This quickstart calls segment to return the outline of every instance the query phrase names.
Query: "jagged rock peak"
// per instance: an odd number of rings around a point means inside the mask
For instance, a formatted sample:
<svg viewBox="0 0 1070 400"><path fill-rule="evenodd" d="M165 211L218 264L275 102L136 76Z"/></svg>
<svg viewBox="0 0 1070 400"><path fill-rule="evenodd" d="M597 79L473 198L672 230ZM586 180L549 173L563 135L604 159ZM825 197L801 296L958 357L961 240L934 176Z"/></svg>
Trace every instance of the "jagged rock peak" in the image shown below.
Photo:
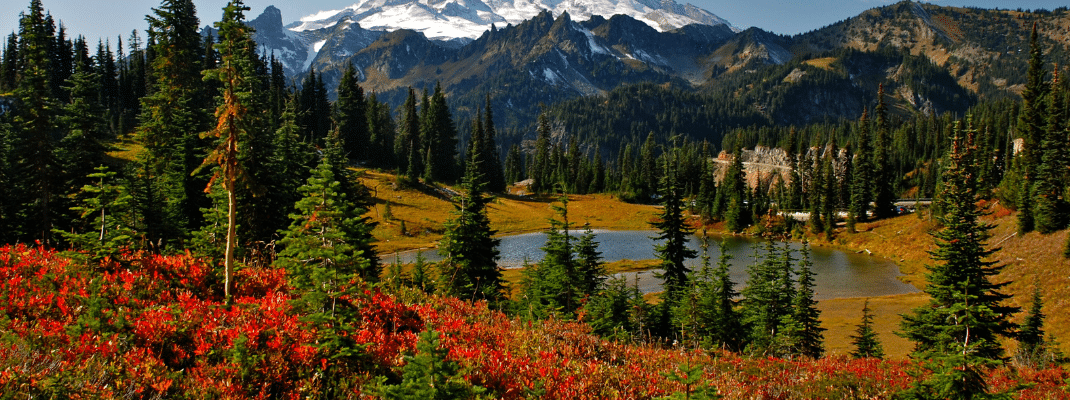
<svg viewBox="0 0 1070 400"><path fill-rule="evenodd" d="M532 18L547 10L557 16L568 12L574 21L585 21L596 16L628 15L647 24L660 31L669 31L693 24L731 26L727 21L707 11L689 4L680 4L672 0L573 0L569 1L553 0L360 0L355 4L340 10L323 11L305 17L287 26L292 31L303 32L332 26L347 17L369 30L390 31L401 29L410 29L424 33L429 39L448 40L461 38L476 39L495 24L516 24Z"/></svg>

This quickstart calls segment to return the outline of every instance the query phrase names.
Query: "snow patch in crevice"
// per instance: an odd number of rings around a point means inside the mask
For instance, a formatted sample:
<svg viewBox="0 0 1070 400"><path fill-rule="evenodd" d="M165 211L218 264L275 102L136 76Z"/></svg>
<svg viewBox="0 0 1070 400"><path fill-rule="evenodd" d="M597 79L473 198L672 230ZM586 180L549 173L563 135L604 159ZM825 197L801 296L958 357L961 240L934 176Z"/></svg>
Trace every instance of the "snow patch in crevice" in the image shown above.
<svg viewBox="0 0 1070 400"><path fill-rule="evenodd" d="M316 42L313 46L313 52L317 53L320 51L327 41L328 40L321 40L323 41Z"/></svg>

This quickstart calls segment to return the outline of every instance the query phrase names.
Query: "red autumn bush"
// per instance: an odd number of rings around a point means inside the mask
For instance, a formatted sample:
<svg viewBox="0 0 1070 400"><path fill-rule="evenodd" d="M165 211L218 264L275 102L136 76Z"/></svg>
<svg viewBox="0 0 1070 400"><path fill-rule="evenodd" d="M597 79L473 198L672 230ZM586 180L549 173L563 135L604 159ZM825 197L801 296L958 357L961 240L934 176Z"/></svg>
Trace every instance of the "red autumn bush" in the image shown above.
<svg viewBox="0 0 1070 400"><path fill-rule="evenodd" d="M682 364L702 365L703 381L730 399L795 399L888 398L918 379L908 373L920 370L914 362L830 357L818 360L751 359L730 353L672 349L602 340L583 323L553 320L531 323L488 309L486 305L404 291L395 296L372 288L346 299L359 308L359 321L348 335L365 344L360 364L349 366L343 382L325 382L320 372L333 361L319 346L317 330L292 308L284 269L248 268L236 272L235 298L231 306L224 303L215 266L189 255L163 256L139 253L88 265L46 248L20 245L0 248L0 397L128 398L173 397L206 398L305 398L323 390L329 384L344 386L354 396L374 394L376 379L399 380L404 355L415 352L418 333L427 326L441 332L448 357L460 364L468 382L487 388L489 397L511 399L537 398L560 399L648 399L681 391L684 387L665 376ZM1021 399L1067 398L1063 383L1069 375L1061 368L1038 370L1002 368L991 373L991 388L1001 390L1030 385L1019 393Z"/></svg>

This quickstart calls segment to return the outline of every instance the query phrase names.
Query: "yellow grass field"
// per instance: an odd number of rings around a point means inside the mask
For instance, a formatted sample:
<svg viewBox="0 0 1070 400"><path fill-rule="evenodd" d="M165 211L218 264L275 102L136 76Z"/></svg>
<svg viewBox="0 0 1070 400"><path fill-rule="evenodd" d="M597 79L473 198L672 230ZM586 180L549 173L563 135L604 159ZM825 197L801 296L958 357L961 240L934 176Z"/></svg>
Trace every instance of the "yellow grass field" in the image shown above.
<svg viewBox="0 0 1070 400"><path fill-rule="evenodd" d="M381 255L399 251L434 247L442 237L444 223L451 218L454 206L445 196L428 189L405 188L397 184L393 175L363 169L360 174L361 182L371 189L374 197L374 205L368 214L378 225L373 232ZM593 228L623 230L650 229L649 222L656 212L656 207L630 204L619 201L609 195L595 195L569 195L569 219L577 228L588 222ZM497 198L489 207L488 213L493 228L501 235L540 231L549 227L548 219L557 215L551 207L556 203L556 197L523 197L506 195ZM388 201L392 218L386 219L385 215ZM407 234L401 233L402 223Z"/></svg>

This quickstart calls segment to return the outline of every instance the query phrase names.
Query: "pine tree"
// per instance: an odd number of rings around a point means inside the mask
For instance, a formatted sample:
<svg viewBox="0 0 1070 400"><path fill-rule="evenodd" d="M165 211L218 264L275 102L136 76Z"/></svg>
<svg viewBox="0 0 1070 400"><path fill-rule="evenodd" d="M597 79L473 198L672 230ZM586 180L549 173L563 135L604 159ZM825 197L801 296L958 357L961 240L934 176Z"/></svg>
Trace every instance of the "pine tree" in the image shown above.
<svg viewBox="0 0 1070 400"><path fill-rule="evenodd" d="M595 234L589 223L585 223L583 234L574 248L577 266L577 274L580 279L578 293L584 296L591 296L595 294L602 285L606 278L606 273L605 266L602 260L601 254L598 250L599 243L595 240Z"/></svg>
<svg viewBox="0 0 1070 400"><path fill-rule="evenodd" d="M686 363L682 363L677 366L675 370L662 374L669 380L685 387L682 392L676 392L669 396L659 397L655 399L662 400L716 400L722 398L715 387L706 384L703 374L703 367L700 365L689 365Z"/></svg>
<svg viewBox="0 0 1070 400"><path fill-rule="evenodd" d="M73 194L97 180L89 175L104 162L104 158L107 148L105 144L107 139L105 123L102 117L103 110L98 100L99 89L92 70L83 65L78 65L68 81L66 89L70 94L70 100L63 108L64 114L60 124L66 127L67 133L58 146L57 156L64 172L64 193Z"/></svg>
<svg viewBox="0 0 1070 400"><path fill-rule="evenodd" d="M15 186L7 190L14 189L22 198L16 201L20 210L13 214L18 218L15 223L20 229L23 239L40 240L44 243L50 243L58 211L55 205L58 185L59 167L55 152L57 132L56 116L58 108L57 100L53 96L49 55L53 44L51 18L45 15L40 0L32 0L28 11L21 14L19 29L18 70L14 94L20 105L14 114L12 126L15 135L11 135L9 143L13 152L11 177Z"/></svg>
<svg viewBox="0 0 1070 400"><path fill-rule="evenodd" d="M355 68L351 62L346 64L337 91L338 97L335 103L336 111L335 123L341 137L345 144L345 151L351 159L363 161L368 159L372 155L368 153L370 142L367 117L367 104L363 90L359 84ZM372 149L372 151L392 151L392 149Z"/></svg>
<svg viewBox="0 0 1070 400"><path fill-rule="evenodd" d="M203 52L195 7L191 0L163 0L161 7L153 9L154 14L148 17L151 64L150 94L143 98L136 136L146 149L139 161L145 165L146 179L152 180L159 191L145 207L155 208L150 213L160 215L159 224L154 223L147 226L148 241L170 243L180 242L188 233L200 226L201 208L209 206L203 192L208 179L202 174L193 174L205 157L208 144L198 137L198 133L207 131L210 125L205 106L207 101L202 80Z"/></svg>
<svg viewBox="0 0 1070 400"><path fill-rule="evenodd" d="M868 220L869 205L872 200L872 185L874 177L874 168L872 162L872 147L870 135L870 126L868 114L868 110L864 110L858 125L857 146L852 164L853 179L848 217L852 222L864 222Z"/></svg>
<svg viewBox="0 0 1070 400"><path fill-rule="evenodd" d="M551 129L548 115L544 112L539 115L537 129L537 138L535 144L535 148L531 165L531 169L527 175L533 180L530 190L535 193L541 193L548 192L553 189L553 184L551 176L551 162L550 158L551 145L550 141Z"/></svg>
<svg viewBox="0 0 1070 400"><path fill-rule="evenodd" d="M708 281L706 293L700 295L701 305L706 312L706 320L703 324L706 328L708 346L736 351L740 350L744 340L744 334L739 314L735 309L737 293L734 288L734 283L731 279L729 262L731 257L728 251L728 245L723 240L719 245L720 254L717 267L713 272Z"/></svg>
<svg viewBox="0 0 1070 400"><path fill-rule="evenodd" d="M997 337L1010 335L1015 326L1008 319L1018 308L1001 304L1010 297L998 291L1007 283L993 283L989 280L1001 271L1001 266L986 260L996 249L985 249L984 242L991 225L978 220L983 213L975 207L978 199L977 188L976 132L968 119L964 128L961 122L956 125L951 149L943 176L943 190L937 198L938 206L945 211L938 220L944 227L932 234L937 248L930 253L937 264L930 266L925 291L931 298L929 303L904 316L900 335L915 342L915 356L950 355L968 347L972 356L992 360L1001 359L1003 352Z"/></svg>
<svg viewBox="0 0 1070 400"><path fill-rule="evenodd" d="M1021 326L1017 336L1019 347L1016 358L1029 365L1037 366L1041 366L1048 353L1047 345L1043 328L1044 324L1045 316L1043 312L1043 301L1039 284L1035 283L1030 307L1027 315Z"/></svg>
<svg viewBox="0 0 1070 400"><path fill-rule="evenodd" d="M457 178L455 158L457 153L457 133L441 85L437 83L429 104L425 102L426 114L422 121L421 131L424 138L423 143L425 147L427 156L425 162L425 180L441 182L452 182Z"/></svg>
<svg viewBox="0 0 1070 400"><path fill-rule="evenodd" d="M399 173L403 172L410 183L418 182L419 174L422 169L422 163L419 156L422 148L420 128L420 118L417 108L415 92L412 87L408 87L408 98L403 105L400 119L398 123L399 131L398 139L395 143L397 151L396 156L399 161ZM403 164L400 160L404 160Z"/></svg>
<svg viewBox="0 0 1070 400"><path fill-rule="evenodd" d="M1021 178L1018 195L1018 230L1020 235L1035 230L1034 186L1037 179L1036 172L1042 160L1046 123L1043 101L1049 89L1045 83L1044 56L1038 38L1037 25L1034 23L1031 31L1029 61L1025 87L1022 93L1022 106L1017 127L1019 137L1023 139L1023 147L1014 168L1008 174L1008 178Z"/></svg>
<svg viewBox="0 0 1070 400"><path fill-rule="evenodd" d="M878 90L878 103L875 110L877 126L873 143L872 176L872 197L874 204L874 217L879 218L886 218L894 215L894 207L895 195L893 191L893 184L897 178L894 175L891 161L888 114L884 99L884 87L881 83Z"/></svg>
<svg viewBox="0 0 1070 400"><path fill-rule="evenodd" d="M747 227L748 219L748 215L746 203L746 187L741 151L737 149L733 156L733 162L727 171L718 190L718 197L723 198L724 204L724 219L727 224L727 229L733 232L740 232Z"/></svg>
<svg viewBox="0 0 1070 400"><path fill-rule="evenodd" d="M855 350L850 353L853 358L875 358L880 359L884 358L884 354L883 347L876 333L873 328L873 319L874 317L868 305L870 301L867 299L862 310L863 314L860 324L857 326L855 335L850 336Z"/></svg>
<svg viewBox="0 0 1070 400"><path fill-rule="evenodd" d="M415 355L405 357L406 363L403 369L402 382L395 385L380 385L378 394L387 399L424 399L433 400L472 399L484 392L484 388L470 384L465 380L464 375L457 363L447 359L448 349L441 346L441 334L428 326L420 335Z"/></svg>
<svg viewBox="0 0 1070 400"><path fill-rule="evenodd" d="M810 182L809 188L810 196L809 223L812 233L819 234L825 231L825 221L823 221L824 214L822 204L822 196L826 190L825 174L823 168L814 168ZM825 163L823 158L819 158L820 166L823 167Z"/></svg>
<svg viewBox="0 0 1070 400"><path fill-rule="evenodd" d="M820 326L820 311L817 307L817 302L814 298L814 276L812 272L808 244L804 242L802 251L803 257L798 269L797 290L794 294L791 309L790 322L794 329L789 330L788 335L798 354L815 359L819 358L824 354L823 333L826 329ZM785 248L784 252L790 252L790 249Z"/></svg>
<svg viewBox="0 0 1070 400"><path fill-rule="evenodd" d="M495 126L493 110L491 104L489 95L487 95L485 101L484 114L485 120L483 128L484 134L484 145L483 154L486 160L483 166L488 184L487 191L494 193L500 193L506 191L506 184L501 157L497 142L497 131Z"/></svg>
<svg viewBox="0 0 1070 400"><path fill-rule="evenodd" d="M778 259L776 249L772 242L767 242L764 248L765 257L760 259L756 253L754 264L748 267L748 279L741 293L743 298L742 302L741 315L747 334L747 351L754 354L766 354L775 355L779 353L776 344L778 336L782 330L782 324L791 313L791 300L794 296L794 290L790 276L792 270L790 254L782 254Z"/></svg>
<svg viewBox="0 0 1070 400"><path fill-rule="evenodd" d="M440 252L447 260L441 266L441 275L444 292L463 299L486 300L495 303L502 301L505 297L504 287L501 270L498 265L500 239L495 238L496 231L491 229L486 207L493 199L484 195L485 179L480 172L479 149L473 146L474 150L471 154L467 163L465 179L463 185L464 194L456 208L453 218L446 222L444 235L440 246Z"/></svg>
<svg viewBox="0 0 1070 400"><path fill-rule="evenodd" d="M1064 180L1067 169L1067 138L1065 107L1065 94L1061 89L1057 72L1051 86L1053 90L1049 97L1047 125L1040 142L1039 156L1034 187L1035 206L1033 210L1035 229L1042 234L1049 234L1066 227L1070 205L1062 196L1066 188Z"/></svg>
<svg viewBox="0 0 1070 400"><path fill-rule="evenodd" d="M75 226L74 232L56 230L72 247L88 252L97 260L110 256L117 256L124 249L133 247L133 241L136 234L133 228L130 209L132 198L127 189L116 177L116 173L111 171L105 166L100 166L88 176L95 183L85 185L75 197L77 205L71 209L78 213L79 222Z"/></svg>
<svg viewBox="0 0 1070 400"><path fill-rule="evenodd" d="M677 180L678 156L674 155L672 160L667 161L661 187L663 204L662 211L658 219L651 223L652 227L658 230L658 234L653 238L662 243L655 245L655 254L659 260L659 267L663 272L656 275L662 280L665 291L663 297L663 303L671 307L680 299L682 293L688 285L688 274L691 270L684 264L688 260L697 257L698 252L687 247L690 237L694 230L688 225L683 213L682 189Z"/></svg>
<svg viewBox="0 0 1070 400"><path fill-rule="evenodd" d="M569 233L571 226L568 216L568 197L563 195L559 199L562 205L553 207L560 219L551 218L549 222L550 226L546 232L547 240L543 247L544 257L535 266L527 266L522 272L524 276L521 283L522 291L518 312L526 312L531 317L543 318L553 313L559 313L569 317L579 307L581 278L574 254L574 244Z"/></svg>
<svg viewBox="0 0 1070 400"><path fill-rule="evenodd" d="M229 303L231 296L231 283L235 260L234 256L237 246L237 180L245 173L239 161L239 148L244 147L240 139L248 139L247 132L251 125L247 119L251 118L249 109L252 95L247 82L252 79L255 45L252 41L252 32L245 23L244 12L248 10L241 0L232 0L224 9L222 20L215 24L221 36L221 41L217 47L222 57L218 68L205 72L205 79L219 81L223 87L223 103L216 109L217 126L205 135L220 140L217 146L203 163L218 165L219 169L213 174L212 181L206 190L210 190L212 183L220 179L227 195L227 229L224 259L225 282L224 293Z"/></svg>

